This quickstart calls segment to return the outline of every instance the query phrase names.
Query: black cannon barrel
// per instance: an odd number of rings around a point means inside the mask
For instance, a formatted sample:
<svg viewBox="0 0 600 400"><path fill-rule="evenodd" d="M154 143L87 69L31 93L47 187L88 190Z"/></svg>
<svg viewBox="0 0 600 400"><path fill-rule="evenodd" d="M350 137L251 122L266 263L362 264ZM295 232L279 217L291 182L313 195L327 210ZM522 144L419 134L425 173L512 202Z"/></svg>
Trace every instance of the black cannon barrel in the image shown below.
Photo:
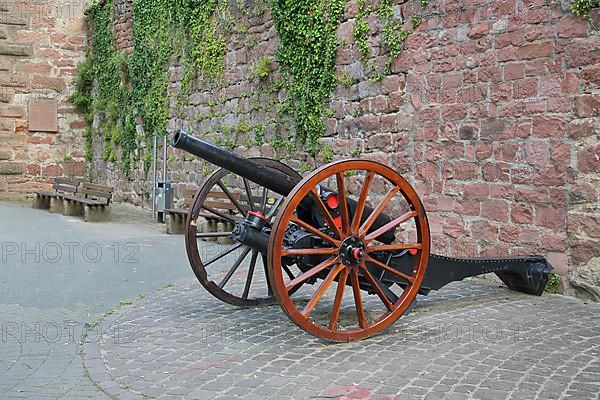
<svg viewBox="0 0 600 400"><path fill-rule="evenodd" d="M283 196L287 196L300 181L294 177L256 163L235 153L188 134L180 129L174 135L171 143L173 147L180 149L199 157L211 163L228 170L257 184ZM390 216L382 213L377 218L371 228L371 232L383 226L392 220ZM395 228L378 237L379 241L386 243L392 243L395 238ZM347 202L350 214L354 214L357 204L355 200L348 198ZM373 209L367 205L363 211L362 222L372 213ZM306 204L309 208L312 200L304 199L310 203Z"/></svg>
<svg viewBox="0 0 600 400"><path fill-rule="evenodd" d="M271 169L256 163L250 159L245 158L235 153L217 146L181 131L177 131L173 137L172 142L172 146L190 153L218 166L226 169L257 184L286 197L300 181L296 178L288 175L277 170Z"/></svg>

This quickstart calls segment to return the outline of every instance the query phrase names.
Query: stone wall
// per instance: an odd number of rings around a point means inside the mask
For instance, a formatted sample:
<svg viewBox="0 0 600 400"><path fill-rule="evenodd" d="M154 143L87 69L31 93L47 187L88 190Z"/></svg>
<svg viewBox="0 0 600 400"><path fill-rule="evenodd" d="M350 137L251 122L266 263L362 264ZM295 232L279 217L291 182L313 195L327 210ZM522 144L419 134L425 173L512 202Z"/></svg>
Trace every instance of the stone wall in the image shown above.
<svg viewBox="0 0 600 400"><path fill-rule="evenodd" d="M338 34L341 42L337 60L338 75L343 79L331 101L325 143L333 148L336 159L358 154L392 165L415 185L428 211L435 253L457 256L488 256L545 254L563 278L564 290L579 290L583 295L600 297L600 234L599 227L600 151L598 136L600 129L600 34L592 28L600 25L597 9L593 14L594 25L571 15L566 2L531 0L433 0L424 13L423 23L407 40L405 50L392 66L393 74L378 82L368 79L351 32L357 15L357 0L349 0ZM259 55L273 60L278 39L268 9L252 8L253 2L245 2L251 11L233 10L237 26L227 38L228 52L225 58L225 73L220 86L199 85L183 111L173 109L169 128L184 128L203 133L210 141L236 140L236 151L246 155L283 156L296 168L314 167L324 160L307 161L300 151L290 154L271 145L276 129L276 107L284 94L270 90L279 77L275 61L271 61L275 71L264 81L252 76ZM152 184L140 173L135 173L133 182L124 184L117 167L96 159L95 170L101 180L119 185L118 197L139 200ZM181 188L186 184L199 184L209 168L203 163L179 152L171 152L169 177ZM373 62L380 65L386 61L375 12L369 19ZM408 16L418 12L420 1L395 2L395 16ZM180 68L172 66L172 90L179 89ZM264 132L265 144L256 146L254 131Z"/></svg>
<svg viewBox="0 0 600 400"><path fill-rule="evenodd" d="M85 36L84 12L87 5L85 0L62 0L58 1L36 0L18 1L0 1L0 198L20 198L34 190L48 188L53 178L57 176L81 176L85 174L83 134L86 125L67 100L72 91L76 66L85 51Z"/></svg>

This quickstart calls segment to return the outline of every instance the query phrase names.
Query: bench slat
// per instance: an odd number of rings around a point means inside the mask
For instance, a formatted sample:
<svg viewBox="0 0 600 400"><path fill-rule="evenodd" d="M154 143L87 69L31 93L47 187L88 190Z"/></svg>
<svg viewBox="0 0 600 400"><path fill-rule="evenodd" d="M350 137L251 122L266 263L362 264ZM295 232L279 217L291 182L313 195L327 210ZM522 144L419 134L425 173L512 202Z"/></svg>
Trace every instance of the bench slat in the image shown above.
<svg viewBox="0 0 600 400"><path fill-rule="evenodd" d="M188 212L188 210L183 208L177 208L173 209L165 209L164 212L172 214L187 214Z"/></svg>
<svg viewBox="0 0 600 400"><path fill-rule="evenodd" d="M222 199L228 199L227 195L224 193L222 192L212 191L208 193L207 198ZM239 194L237 193L232 193L232 196L237 199L238 197L239 199Z"/></svg>
<svg viewBox="0 0 600 400"><path fill-rule="evenodd" d="M216 215L209 212L203 211L202 211L197 215L200 217L202 217L208 219L214 219L219 221L230 222Z"/></svg>
<svg viewBox="0 0 600 400"><path fill-rule="evenodd" d="M77 192L78 188L77 186L73 186L64 184L59 184L61 185L53 185L53 189L58 192L75 193Z"/></svg>
<svg viewBox="0 0 600 400"><path fill-rule="evenodd" d="M234 210L237 208L231 203L227 203L215 201L211 201L207 200L203 203L206 206L217 209L226 210Z"/></svg>
<svg viewBox="0 0 600 400"><path fill-rule="evenodd" d="M84 204L94 206L107 206L108 204L104 202L91 199L88 199L76 196L63 196L64 199L71 201L75 201Z"/></svg>
<svg viewBox="0 0 600 400"><path fill-rule="evenodd" d="M95 190L82 189L80 188L77 192L77 194L82 194L88 196L100 197L102 198L109 199L112 197L112 193L100 192L99 192Z"/></svg>
<svg viewBox="0 0 600 400"><path fill-rule="evenodd" d="M54 183L57 184L63 184L71 186L78 186L81 184L81 180L79 179L73 179L61 177L57 177L59 178L55 178Z"/></svg>
<svg viewBox="0 0 600 400"><path fill-rule="evenodd" d="M36 191L32 192L37 196L44 197L56 197L58 196L57 193L53 192L43 192Z"/></svg>
<svg viewBox="0 0 600 400"><path fill-rule="evenodd" d="M209 207L219 210L229 212L237 209L224 192L218 191L212 191L208 193L204 204ZM187 213L189 208L193 203L196 194L198 190L198 188L188 187L184 189L184 198L183 207L181 208L166 209L165 212L170 213L177 213L182 214ZM212 214L201 211L199 216L220 219ZM232 192L232 197L237 200L240 199L240 193Z"/></svg>
<svg viewBox="0 0 600 400"><path fill-rule="evenodd" d="M184 196L186 197L193 198L195 195L197 191L197 188L191 188L189 187L184 189Z"/></svg>
<svg viewBox="0 0 600 400"><path fill-rule="evenodd" d="M80 183L79 189L88 190L97 192L102 193L112 194L114 189L111 187L96 184L85 182L81 184Z"/></svg>

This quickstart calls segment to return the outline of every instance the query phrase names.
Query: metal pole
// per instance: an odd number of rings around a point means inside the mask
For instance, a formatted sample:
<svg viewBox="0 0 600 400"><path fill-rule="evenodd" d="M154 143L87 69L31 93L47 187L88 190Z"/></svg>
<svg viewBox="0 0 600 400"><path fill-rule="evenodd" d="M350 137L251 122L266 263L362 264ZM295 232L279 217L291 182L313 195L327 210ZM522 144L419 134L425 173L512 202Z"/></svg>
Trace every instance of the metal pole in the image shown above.
<svg viewBox="0 0 600 400"><path fill-rule="evenodd" d="M163 158L163 181L166 182L167 180L167 154L168 146L167 148L168 140L166 132L163 137L163 149L164 153Z"/></svg>
<svg viewBox="0 0 600 400"><path fill-rule="evenodd" d="M152 212L153 218L156 218L156 195L157 175L157 156L158 152L157 145L157 136L155 131L153 134L153 176L152 199Z"/></svg>

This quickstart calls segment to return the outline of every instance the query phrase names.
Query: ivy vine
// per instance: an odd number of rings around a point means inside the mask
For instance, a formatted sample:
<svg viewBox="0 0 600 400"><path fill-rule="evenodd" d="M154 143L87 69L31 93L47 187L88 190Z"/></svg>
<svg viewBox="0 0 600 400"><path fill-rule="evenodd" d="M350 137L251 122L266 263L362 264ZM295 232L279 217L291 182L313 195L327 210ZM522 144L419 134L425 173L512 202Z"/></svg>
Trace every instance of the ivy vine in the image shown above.
<svg viewBox="0 0 600 400"><path fill-rule="evenodd" d="M83 113L90 125L98 115L97 129L90 128L86 133L86 158L90 161L93 155L92 145L94 136L102 136L104 144L103 159L111 161L118 161L124 173L129 175L135 162L143 159L146 170L150 167L151 151L143 152L142 148L148 148L153 134L165 135L169 114L169 68L173 57L181 57L184 68L183 94L189 92L196 77L208 81L217 80L222 74L226 47L220 23L214 16L220 10L216 0L136 0L132 1L133 13L133 49L129 55L117 49L112 29L112 1L108 0L103 5L94 0L87 12L88 20L92 33L89 52L79 67L76 90L70 101ZM140 124L143 130L135 129Z"/></svg>
<svg viewBox="0 0 600 400"><path fill-rule="evenodd" d="M592 9L600 7L600 0L573 0L571 7L573 14L588 19Z"/></svg>
<svg viewBox="0 0 600 400"><path fill-rule="evenodd" d="M327 103L338 83L338 79L335 73L335 59L338 47L336 32L344 12L345 0L273 0L272 12L280 42L277 52L277 60L285 78L287 97L280 110L282 114L291 117L294 129L294 139L305 145L308 153L314 156L319 150L319 142L325 131L324 116Z"/></svg>
<svg viewBox="0 0 600 400"><path fill-rule="evenodd" d="M368 21L368 17L376 10L372 7L367 5L365 0L358 0L358 11L354 27L352 33L359 52L361 62L369 72L371 80L380 80L384 77L392 73L392 65L395 59L399 57L404 48L405 42L411 32L417 29L421 24L423 17L420 13L410 16L410 26L412 29L405 27L405 21L395 17L392 4L392 0L380 0L379 6L377 10L377 15L382 31L382 45L383 49L387 54L387 58L383 67L378 72L375 60L371 58L372 52L368 42L370 29ZM421 8L424 9L428 6L430 0L420 0Z"/></svg>
<svg viewBox="0 0 600 400"><path fill-rule="evenodd" d="M86 132L86 159L91 161L93 156L92 146L94 137L101 137L104 144L102 154L105 160L117 161L128 176L136 162L143 160L146 167L150 166L151 154L149 144L154 133L164 134L170 117L170 69L174 58L179 59L182 68L181 87L175 94L176 105L186 105L186 95L194 91L197 82L207 85L219 84L223 76L224 60L227 51L226 34L247 32L247 28L234 22L229 2L233 2L241 12L248 15L260 15L266 6L260 1L250 10L244 0L133 0L133 47L129 53L118 51L113 34L112 0L100 3L94 0L87 11L88 20L92 33L89 50L84 61L79 65L75 92L71 100L83 114L90 127ZM268 122L276 125L276 136L272 146L294 152L297 141L313 156L320 152L326 158L333 157L329 149L323 149L320 140L325 131L324 119L332 114L327 105L337 85L350 86L354 83L349 75L336 76L335 61L339 43L336 33L343 16L346 0L272 0L271 9L279 39L276 60L282 75L281 79L271 79L274 66L271 59L265 56L257 58L251 78L263 86L246 97L256 96L256 102L248 112L266 110L276 105L279 118ZM358 0L358 11L352 33L362 61L375 81L390 74L393 62L401 53L407 38L420 25L423 18L419 13L405 21L395 15L392 0L380 0L378 8L368 7L365 0ZM222 144L231 148L236 147L239 136L246 138L246 145L262 145L265 140L265 124L251 125L244 120L233 126L222 127ZM383 50L388 58L380 68L375 65L369 45L369 18L375 11L381 28ZM573 14L588 18L592 9L600 6L600 0L574 0L571 5ZM281 105L278 99L268 103L257 101L261 94L273 94L282 90L287 94ZM215 108L225 100L216 99L208 114L196 116L195 122L223 115ZM246 46L256 45L255 37L249 34ZM430 0L420 0L421 8L426 8ZM253 140L247 134L254 131Z"/></svg>

